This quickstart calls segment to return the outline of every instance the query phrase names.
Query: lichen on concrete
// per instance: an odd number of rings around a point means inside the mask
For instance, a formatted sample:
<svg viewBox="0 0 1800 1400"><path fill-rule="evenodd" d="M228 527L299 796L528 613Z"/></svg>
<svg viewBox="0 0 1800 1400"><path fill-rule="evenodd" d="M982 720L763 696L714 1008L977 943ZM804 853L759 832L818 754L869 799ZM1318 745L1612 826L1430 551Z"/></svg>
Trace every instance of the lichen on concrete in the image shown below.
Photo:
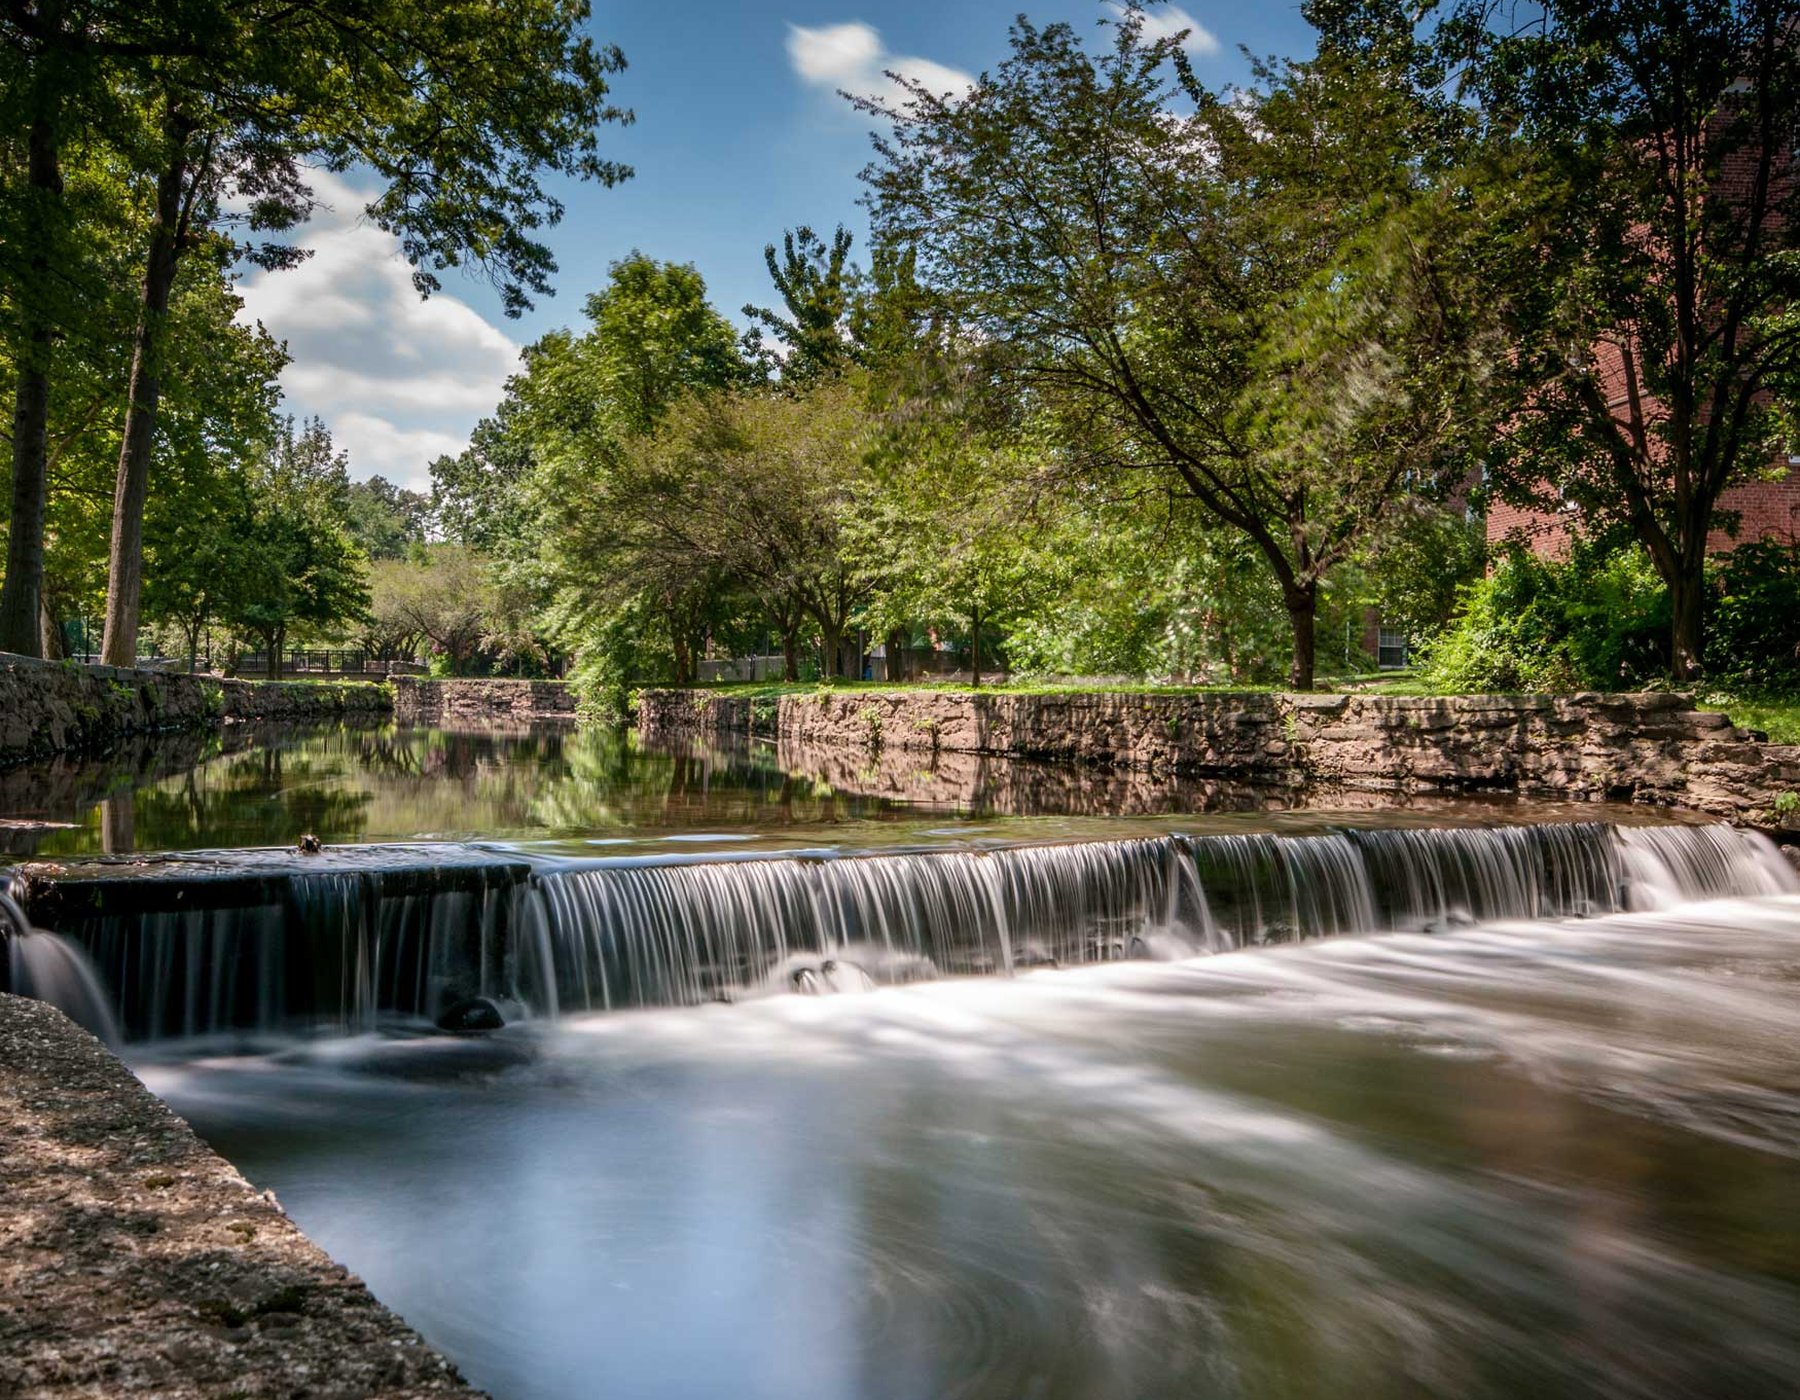
<svg viewBox="0 0 1800 1400"><path fill-rule="evenodd" d="M151 1396L163 1399L399 1400L477 1396L452 1367L351 1275L304 1237L270 1194L258 1192L94 1039L44 1003L0 994L0 1396L10 1400Z"/></svg>

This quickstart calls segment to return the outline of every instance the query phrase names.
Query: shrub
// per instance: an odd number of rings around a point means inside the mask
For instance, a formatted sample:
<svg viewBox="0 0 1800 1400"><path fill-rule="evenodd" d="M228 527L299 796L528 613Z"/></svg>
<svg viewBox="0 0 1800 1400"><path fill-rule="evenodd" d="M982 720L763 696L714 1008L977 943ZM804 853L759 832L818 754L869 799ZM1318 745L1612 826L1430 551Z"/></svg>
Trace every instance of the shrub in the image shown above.
<svg viewBox="0 0 1800 1400"><path fill-rule="evenodd" d="M1646 558L1637 549L1607 550L1580 542L1567 560L1545 560L1515 546L1502 558L1491 573L1464 589L1460 616L1424 648L1420 669L1433 688L1453 692L1615 689L1640 685L1665 672L1669 615L1666 591Z"/></svg>
<svg viewBox="0 0 1800 1400"><path fill-rule="evenodd" d="M1717 563L1709 609L1705 659L1709 676L1725 683L1775 693L1800 691L1800 548L1765 542L1745 543Z"/></svg>

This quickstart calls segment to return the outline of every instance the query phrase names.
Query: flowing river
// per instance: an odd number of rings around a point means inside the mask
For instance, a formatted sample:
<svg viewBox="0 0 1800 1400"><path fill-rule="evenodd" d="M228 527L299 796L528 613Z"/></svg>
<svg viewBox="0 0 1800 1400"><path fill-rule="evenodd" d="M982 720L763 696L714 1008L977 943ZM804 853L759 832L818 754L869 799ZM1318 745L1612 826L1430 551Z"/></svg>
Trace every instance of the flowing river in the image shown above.
<svg viewBox="0 0 1800 1400"><path fill-rule="evenodd" d="M550 930L515 917L510 936L541 949L515 968L527 1000L556 963L563 1004L480 1039L382 1032L140 1043L130 1049L141 1075L256 1184L273 1188L303 1228L499 1398L518 1400L611 1396L756 1400L1203 1400L1207 1397L1789 1397L1800 1392L1800 898L1788 866L1764 843L1718 829L1524 828L1544 834L1426 832L1057 847L1039 851L535 870L518 888ZM883 985L870 937L914 956L1011 958L1012 974ZM708 1004L706 967L749 957L798 993ZM648 957L656 996L603 997L598 971ZM657 929L715 929L677 947ZM809 980L793 978L795 948L810 949ZM1062 954L1032 967L1026 944Z"/></svg>

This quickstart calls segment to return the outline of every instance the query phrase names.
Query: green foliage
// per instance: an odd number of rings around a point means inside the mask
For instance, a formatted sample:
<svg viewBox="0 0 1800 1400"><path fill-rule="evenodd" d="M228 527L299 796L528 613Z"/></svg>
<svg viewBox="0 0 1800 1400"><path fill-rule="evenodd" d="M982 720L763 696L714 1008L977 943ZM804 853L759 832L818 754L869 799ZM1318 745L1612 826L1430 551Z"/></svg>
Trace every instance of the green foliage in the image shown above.
<svg viewBox="0 0 1800 1400"><path fill-rule="evenodd" d="M1048 433L1095 490L1128 491L1155 482L1191 497L1219 528L1240 534L1273 576L1294 631L1294 683L1311 686L1319 588L1329 573L1383 533L1404 495L1430 495L1467 476L1482 438L1481 391L1494 357L1503 355L1477 288L1483 217L1449 167L1462 121L1456 108L1414 86L1388 48L1326 47L1310 62L1259 67L1253 89L1216 94L1199 86L1175 38L1148 41L1143 8L1126 5L1109 51L1088 53L1070 25L1015 22L1010 56L964 97L941 97L911 82L903 105L859 104L893 126L869 175L876 235L884 249L909 251L942 316L1004 395L1037 405Z"/></svg>
<svg viewBox="0 0 1800 1400"><path fill-rule="evenodd" d="M785 233L780 258L774 244L765 245L764 258L772 282L781 299L783 312L746 304L742 313L753 322L744 342L752 362L771 376L778 374L784 385L806 384L842 372L854 353L848 334L856 292L857 274L847 262L853 236L840 224L829 247L806 225ZM779 352L767 344L765 333L772 334L781 348Z"/></svg>
<svg viewBox="0 0 1800 1400"><path fill-rule="evenodd" d="M665 637L659 635L654 616L648 616L640 601L634 601L605 616L587 618L579 631L566 627L568 634L579 638L579 647L567 680L578 696L578 711L584 720L608 725L625 723L634 708L632 696L641 678L669 675L669 651Z"/></svg>
<svg viewBox="0 0 1800 1400"><path fill-rule="evenodd" d="M348 486L346 458L335 450L323 425L314 420L297 433L289 423L280 434L272 452L239 480L234 514L227 522L239 567L232 592L219 609L225 620L255 636L272 659L281 655L292 631L327 631L360 618L369 602L365 562L344 524Z"/></svg>
<svg viewBox="0 0 1800 1400"><path fill-rule="evenodd" d="M456 544L419 545L406 559L377 561L370 575L370 599L363 623L365 645L377 656L412 657L422 645L428 647L433 675L468 675L476 668L478 658L493 661L494 644L508 632L502 592L493 580L487 560L465 546Z"/></svg>
<svg viewBox="0 0 1800 1400"><path fill-rule="evenodd" d="M1416 645L1431 638L1452 620L1464 590L1482 578L1487 560L1485 519L1462 510L1424 508L1401 522L1387 540L1359 561L1355 586L1361 598L1380 611L1382 625L1405 633Z"/></svg>
<svg viewBox="0 0 1800 1400"><path fill-rule="evenodd" d="M424 544L430 520L431 500L424 494L399 487L378 475L365 481L350 483L346 494L347 526L352 537L369 560L397 560L412 548Z"/></svg>
<svg viewBox="0 0 1800 1400"><path fill-rule="evenodd" d="M1714 595L1709 608L1706 657L1708 674L1726 686L1757 691L1800 692L1800 548L1767 541L1741 544L1715 566Z"/></svg>
<svg viewBox="0 0 1800 1400"><path fill-rule="evenodd" d="M158 438L181 390L216 383L204 359L184 378L171 290L194 263L206 269L197 285L218 294L225 270L243 261L270 269L294 265L306 254L279 239L315 206L311 169L371 171L382 186L364 210L374 224L398 237L421 295L437 290L443 269L466 266L490 278L513 316L548 289L554 262L539 232L562 217L545 175L616 182L631 171L598 155L598 127L631 115L607 102L608 78L623 67L623 55L585 35L586 0L378 0L300 5L233 0L125 7L71 0L9 9L0 19L0 336L15 402L13 496L0 624L6 645L36 653L40 600L56 622L71 606L68 560L46 557L45 540L66 554L70 537L45 531L44 514L62 467L59 417L97 385L109 390L77 433L98 442L122 424L107 625L107 655L128 661L138 635L140 532ZM249 457L224 434L208 440L212 452Z"/></svg>
<svg viewBox="0 0 1800 1400"><path fill-rule="evenodd" d="M1546 0L1528 24L1501 23L1486 0L1462 0L1441 35L1486 126L1488 159L1476 182L1506 192L1490 231L1494 274L1486 294L1504 314L1511 354L1497 383L1503 424L1488 464L1500 489L1521 502L1579 507L1594 531L1617 530L1635 537L1671 590L1672 662L1682 679L1701 669L1706 546L1721 491L1766 469L1781 442L1783 409L1800 389L1800 339L1791 309L1800 301L1800 184L1791 177L1800 89L1800 47L1785 0L1741 0L1669 5L1656 0Z"/></svg>
<svg viewBox="0 0 1800 1400"><path fill-rule="evenodd" d="M1668 607L1666 590L1641 552L1634 549L1608 551L1581 543L1567 561L1548 561L1523 550L1512 550L1487 577L1466 588L1462 612L1453 625L1426 644L1420 668L1429 685L1442 692L1502 692L1630 689L1663 674Z"/></svg>

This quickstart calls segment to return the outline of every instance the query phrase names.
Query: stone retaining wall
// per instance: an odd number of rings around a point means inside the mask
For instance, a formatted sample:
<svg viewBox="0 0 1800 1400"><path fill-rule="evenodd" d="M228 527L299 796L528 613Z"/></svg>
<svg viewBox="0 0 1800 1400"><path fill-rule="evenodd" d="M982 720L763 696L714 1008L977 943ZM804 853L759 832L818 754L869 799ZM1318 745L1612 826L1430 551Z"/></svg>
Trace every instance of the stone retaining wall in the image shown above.
<svg viewBox="0 0 1800 1400"><path fill-rule="evenodd" d="M578 703L572 690L564 681L500 678L432 679L397 677L392 680L395 718L401 723L434 725L485 724L494 721L524 721L549 717L574 717Z"/></svg>
<svg viewBox="0 0 1800 1400"><path fill-rule="evenodd" d="M0 1259L0 1395L29 1400L128 1395L183 1400L230 1396L328 1396L348 1400L478 1397L451 1366L350 1274L304 1237L269 1193L258 1192L90 1036L45 1003L0 994Z"/></svg>
<svg viewBox="0 0 1800 1400"><path fill-rule="evenodd" d="M766 700L714 696L702 691L647 691L640 697L639 730L647 739L750 732L817 747L990 754L1171 776L1221 776L1267 783L1424 792L1508 791L1560 799L1636 801L1683 807L1770 830L1800 831L1800 746L1770 745L1676 694L1543 696L1392 697L1349 694L977 694L923 690L801 694Z"/></svg>
<svg viewBox="0 0 1800 1400"><path fill-rule="evenodd" d="M310 720L346 714L385 714L392 704L387 690L375 684L252 681L41 660L0 653L0 764L106 746L127 735L201 727L246 720Z"/></svg>

